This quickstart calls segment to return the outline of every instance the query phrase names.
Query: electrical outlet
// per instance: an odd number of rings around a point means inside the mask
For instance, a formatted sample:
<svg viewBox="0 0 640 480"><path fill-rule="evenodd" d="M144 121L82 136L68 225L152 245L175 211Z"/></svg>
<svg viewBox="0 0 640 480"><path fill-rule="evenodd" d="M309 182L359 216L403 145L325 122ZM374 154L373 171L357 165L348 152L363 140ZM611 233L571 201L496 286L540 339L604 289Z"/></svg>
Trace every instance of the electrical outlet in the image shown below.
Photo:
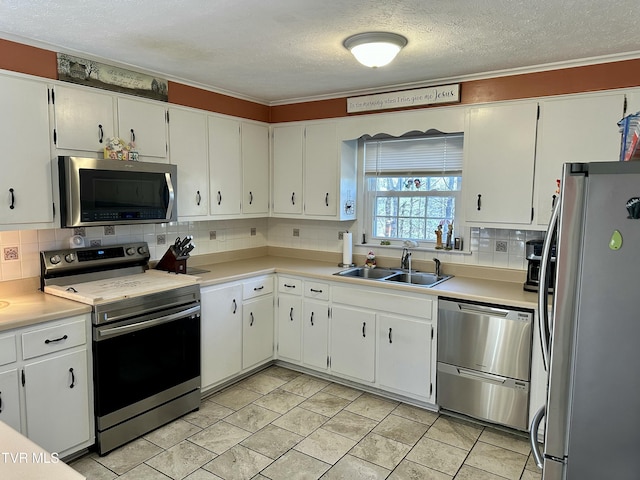
<svg viewBox="0 0 640 480"><path fill-rule="evenodd" d="M338 234L338 240L343 240L344 236L343 237L344 232L343 231L339 231Z"/></svg>
<svg viewBox="0 0 640 480"><path fill-rule="evenodd" d="M293 236L295 237L299 237L300 235L300 230L296 228L294 228L293 231Z"/></svg>
<svg viewBox="0 0 640 480"><path fill-rule="evenodd" d="M251 228L250 231L250 235L252 236L256 236L257 232L257 229L255 228Z"/></svg>
<svg viewBox="0 0 640 480"><path fill-rule="evenodd" d="M216 231L211 231L210 230L209 235L210 240L216 240L217 236Z"/></svg>
<svg viewBox="0 0 640 480"><path fill-rule="evenodd" d="M159 245L165 245L166 243L166 235L162 234L158 234L156 238L156 244Z"/></svg>
<svg viewBox="0 0 640 480"><path fill-rule="evenodd" d="M501 241L497 240L495 244L495 251L498 252L502 252L506 253L508 250L508 245L507 241Z"/></svg>

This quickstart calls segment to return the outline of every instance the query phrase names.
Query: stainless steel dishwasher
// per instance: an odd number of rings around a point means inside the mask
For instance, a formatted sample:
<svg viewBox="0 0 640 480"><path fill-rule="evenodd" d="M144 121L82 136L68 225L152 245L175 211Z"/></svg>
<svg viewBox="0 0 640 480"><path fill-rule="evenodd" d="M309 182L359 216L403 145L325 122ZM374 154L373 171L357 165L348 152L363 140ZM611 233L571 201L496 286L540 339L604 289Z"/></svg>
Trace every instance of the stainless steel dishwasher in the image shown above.
<svg viewBox="0 0 640 480"><path fill-rule="evenodd" d="M441 408L491 422L527 431L528 421L533 310L523 309L448 299L439 299L437 356L438 360L436 401Z"/></svg>

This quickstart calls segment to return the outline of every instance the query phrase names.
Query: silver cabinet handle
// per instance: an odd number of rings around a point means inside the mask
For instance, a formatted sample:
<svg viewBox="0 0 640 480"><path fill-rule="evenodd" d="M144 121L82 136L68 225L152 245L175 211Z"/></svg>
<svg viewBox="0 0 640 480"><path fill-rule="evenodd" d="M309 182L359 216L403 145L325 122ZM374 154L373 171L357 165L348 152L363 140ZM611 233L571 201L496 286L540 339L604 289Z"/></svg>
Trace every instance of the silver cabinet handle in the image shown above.
<svg viewBox="0 0 640 480"><path fill-rule="evenodd" d="M530 428L530 444L533 456L536 464L542 470L544 461L542 453L538 447L537 436L540 425L542 421L546 414L546 406L542 406L535 414L532 420Z"/></svg>

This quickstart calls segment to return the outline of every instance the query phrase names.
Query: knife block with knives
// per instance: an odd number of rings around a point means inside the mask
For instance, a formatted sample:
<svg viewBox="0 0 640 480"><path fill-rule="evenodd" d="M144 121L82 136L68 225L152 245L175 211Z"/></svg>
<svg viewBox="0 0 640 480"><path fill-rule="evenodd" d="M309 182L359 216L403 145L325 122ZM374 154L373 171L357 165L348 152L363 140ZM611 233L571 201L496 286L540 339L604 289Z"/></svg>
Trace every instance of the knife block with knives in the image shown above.
<svg viewBox="0 0 640 480"><path fill-rule="evenodd" d="M186 262L190 255L189 254L196 246L190 242L194 238L191 236L187 236L182 239L179 236L174 243L169 248L155 267L155 269L176 273L186 273L187 269Z"/></svg>

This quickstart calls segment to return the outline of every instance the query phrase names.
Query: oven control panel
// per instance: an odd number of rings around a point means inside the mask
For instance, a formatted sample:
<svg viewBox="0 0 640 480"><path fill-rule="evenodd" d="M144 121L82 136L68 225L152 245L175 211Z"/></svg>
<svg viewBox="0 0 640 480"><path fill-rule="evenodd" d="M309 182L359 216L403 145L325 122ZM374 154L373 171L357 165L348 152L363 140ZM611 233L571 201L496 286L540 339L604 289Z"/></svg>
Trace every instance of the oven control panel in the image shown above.
<svg viewBox="0 0 640 480"><path fill-rule="evenodd" d="M149 249L146 242L140 242L127 244L71 249L65 249L46 251L41 252L41 266L43 275L65 272L69 273L75 270L80 270L110 268L116 268L120 265L146 264L150 257Z"/></svg>

